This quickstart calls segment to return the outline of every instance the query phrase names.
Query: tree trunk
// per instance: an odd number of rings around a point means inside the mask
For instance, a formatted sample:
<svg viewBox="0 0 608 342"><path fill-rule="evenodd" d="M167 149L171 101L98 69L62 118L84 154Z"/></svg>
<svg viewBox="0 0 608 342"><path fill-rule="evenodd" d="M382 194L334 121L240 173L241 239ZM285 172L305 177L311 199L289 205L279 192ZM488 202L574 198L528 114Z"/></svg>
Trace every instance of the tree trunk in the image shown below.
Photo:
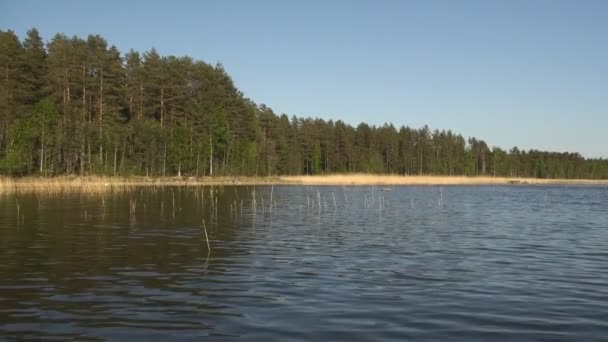
<svg viewBox="0 0 608 342"><path fill-rule="evenodd" d="M144 82L140 81L139 94L139 117L140 119L143 115L143 83Z"/></svg>
<svg viewBox="0 0 608 342"><path fill-rule="evenodd" d="M80 166L80 173L81 177L84 176L85 158L85 142L84 133L81 138L81 147Z"/></svg>
<svg viewBox="0 0 608 342"><path fill-rule="evenodd" d="M181 155L182 157L181 150L179 154L178 167L178 177L181 177Z"/></svg>
<svg viewBox="0 0 608 342"><path fill-rule="evenodd" d="M161 87L161 91L160 106L160 124L161 128L163 127L164 119L164 87Z"/></svg>
<svg viewBox="0 0 608 342"><path fill-rule="evenodd" d="M108 159L108 152L106 149L105 153L103 165L103 174L105 175L107 170L106 169L106 165L107 167L106 163Z"/></svg>
<svg viewBox="0 0 608 342"><path fill-rule="evenodd" d="M9 77L9 65L8 62L5 66L5 80L7 91L6 110L4 114L3 131L4 129L5 134L8 134L10 126L10 121L11 111L10 106L12 95L11 90L10 92ZM7 139L7 146L8 144L8 136ZM0 143L2 143L1 139L0 138Z"/></svg>
<svg viewBox="0 0 608 342"><path fill-rule="evenodd" d="M92 162L91 149L90 142L87 143L88 156L89 174L93 173L92 172Z"/></svg>
<svg viewBox="0 0 608 342"><path fill-rule="evenodd" d="M63 127L61 128L65 129L66 125L67 111L67 70L68 69L64 70L63 88L62 97L63 118Z"/></svg>
<svg viewBox="0 0 608 342"><path fill-rule="evenodd" d="M123 165L124 167L124 159L126 151L126 138L123 142L123 148L122 150L120 164L119 169L121 174L125 173L124 172Z"/></svg>
<svg viewBox="0 0 608 342"><path fill-rule="evenodd" d="M133 110L133 95L129 96L129 120L131 120L132 119L134 115Z"/></svg>
<svg viewBox="0 0 608 342"><path fill-rule="evenodd" d="M44 167L44 129L43 127L41 134L41 143L40 162L40 173L42 174Z"/></svg>
<svg viewBox="0 0 608 342"><path fill-rule="evenodd" d="M190 128L190 151L188 167L188 172L191 172L192 167L193 149L193 126L191 123Z"/></svg>
<svg viewBox="0 0 608 342"><path fill-rule="evenodd" d="M99 153L100 161L103 165L103 113L104 115L103 106L103 68L101 68L100 79L100 86L99 93L100 91L99 110L99 140L100 138L99 147Z"/></svg>
<svg viewBox="0 0 608 342"><path fill-rule="evenodd" d="M84 170L85 148L85 126L87 114L86 93L86 66L87 65L83 64L82 69L83 84L82 99L82 111L81 136L81 145L80 168L80 172L81 178L84 174Z"/></svg>
<svg viewBox="0 0 608 342"><path fill-rule="evenodd" d="M210 176L213 176L213 147L212 140L211 136L209 137L210 151L209 161L210 165Z"/></svg>
<svg viewBox="0 0 608 342"><path fill-rule="evenodd" d="M166 174L166 163L167 145L165 140L164 145L163 162L163 169L162 174L164 178Z"/></svg>
<svg viewBox="0 0 608 342"><path fill-rule="evenodd" d="M116 175L117 165L117 153L118 147L116 143L115 146L114 153L113 170L113 175Z"/></svg>
<svg viewBox="0 0 608 342"><path fill-rule="evenodd" d="M198 179L199 173L199 169L200 153L200 147L198 150L197 148L196 165L196 176Z"/></svg>

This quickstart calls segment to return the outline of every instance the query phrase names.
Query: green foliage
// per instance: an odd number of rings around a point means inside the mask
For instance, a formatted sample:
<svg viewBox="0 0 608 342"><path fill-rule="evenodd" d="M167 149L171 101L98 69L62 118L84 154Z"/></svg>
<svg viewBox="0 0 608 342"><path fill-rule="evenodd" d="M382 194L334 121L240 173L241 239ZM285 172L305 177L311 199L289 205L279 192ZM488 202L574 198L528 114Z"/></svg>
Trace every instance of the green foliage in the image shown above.
<svg viewBox="0 0 608 342"><path fill-rule="evenodd" d="M47 98L44 98L38 102L35 107L34 112L34 121L38 123L43 126L53 124L57 122L59 114L55 105L51 99Z"/></svg>
<svg viewBox="0 0 608 342"><path fill-rule="evenodd" d="M269 106L255 104L239 91L221 64L211 65L188 57L162 56L154 49L142 53L132 50L123 56L101 36L91 35L85 39L57 34L45 46L37 30L31 29L22 43L12 31L0 31L0 65L4 72L0 80L0 173L21 176L37 172L45 174L171 175L194 176L213 174L251 175L312 174L351 172L439 175L476 175L556 178L608 178L608 159L584 159L578 153L560 153L490 147L485 141L472 137L467 139L450 131L431 130L426 126L418 129L387 124L378 127L362 123L355 127L342 122L275 114Z"/></svg>
<svg viewBox="0 0 608 342"><path fill-rule="evenodd" d="M17 147L8 149L4 156L0 161L0 169L3 174L14 176L18 176L25 175L27 171L27 162L25 159L26 152Z"/></svg>
<svg viewBox="0 0 608 342"><path fill-rule="evenodd" d="M11 175L25 175L29 170L31 165L27 163L33 152L31 149L33 147L38 135L38 131L33 120L29 119L20 119L22 120L15 121L11 127L9 135L11 139L6 152L0 162L0 169L4 173Z"/></svg>

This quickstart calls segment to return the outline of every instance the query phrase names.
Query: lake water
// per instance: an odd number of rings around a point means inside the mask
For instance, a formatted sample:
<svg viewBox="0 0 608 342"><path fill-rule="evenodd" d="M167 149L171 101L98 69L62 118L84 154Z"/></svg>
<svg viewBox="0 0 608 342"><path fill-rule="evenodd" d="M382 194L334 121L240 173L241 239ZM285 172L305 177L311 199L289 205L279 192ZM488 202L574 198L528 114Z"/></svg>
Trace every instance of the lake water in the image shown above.
<svg viewBox="0 0 608 342"><path fill-rule="evenodd" d="M394 187L391 192L372 187L225 187L140 189L132 192L100 195L0 195L0 339L44 339L199 340L205 337L221 340L327 340L359 341L447 340L480 341L515 340L605 341L608 337L608 187L581 186L555 187L544 186ZM211 250L207 249L206 230Z"/></svg>

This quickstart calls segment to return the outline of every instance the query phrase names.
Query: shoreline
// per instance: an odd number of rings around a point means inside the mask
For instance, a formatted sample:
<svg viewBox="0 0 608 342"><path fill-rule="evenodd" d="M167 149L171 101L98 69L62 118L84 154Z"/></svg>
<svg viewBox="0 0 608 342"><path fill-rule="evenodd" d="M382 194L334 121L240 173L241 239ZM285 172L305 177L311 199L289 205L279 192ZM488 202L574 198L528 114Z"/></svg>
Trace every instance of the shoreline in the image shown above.
<svg viewBox="0 0 608 342"><path fill-rule="evenodd" d="M608 180L580 179L543 179L533 178L511 177L471 176L426 176L380 175L358 174L349 174L347 175L300 176L283 176L279 178L289 183L305 185L411 185L608 185Z"/></svg>
<svg viewBox="0 0 608 342"><path fill-rule="evenodd" d="M90 176L32 177L18 178L0 177L0 193L37 192L67 192L71 191L90 192L104 192L110 190L117 191L143 187L183 186L216 186L239 185L286 185L319 186L413 186L454 185L569 185L608 185L608 180L572 179L548 179L497 177L439 176L412 176L390 175L354 174L335 175L295 176L271 176L257 177L241 176L187 177L163 177L157 178L135 177L104 177Z"/></svg>

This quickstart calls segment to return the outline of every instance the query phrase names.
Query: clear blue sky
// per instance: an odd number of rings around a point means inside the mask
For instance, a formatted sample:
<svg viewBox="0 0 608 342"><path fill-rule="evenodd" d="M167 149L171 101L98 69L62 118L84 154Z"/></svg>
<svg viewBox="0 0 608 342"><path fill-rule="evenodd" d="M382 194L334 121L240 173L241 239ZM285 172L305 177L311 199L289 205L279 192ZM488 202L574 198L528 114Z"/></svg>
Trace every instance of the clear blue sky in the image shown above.
<svg viewBox="0 0 608 342"><path fill-rule="evenodd" d="M0 30L12 29L22 38L29 27L37 27L46 40L58 32L85 37L90 33L100 34L125 53L131 48L141 51L154 47L163 54L186 55L212 63L221 62L245 95L282 113L337 119L353 124L363 121L377 125L389 122L418 128L427 123L431 129L447 129L486 140L490 146L532 148L556 151L577 151L588 157L608 157L608 1L539 1L535 0L475 1L193 1L2 1L0 5Z"/></svg>

